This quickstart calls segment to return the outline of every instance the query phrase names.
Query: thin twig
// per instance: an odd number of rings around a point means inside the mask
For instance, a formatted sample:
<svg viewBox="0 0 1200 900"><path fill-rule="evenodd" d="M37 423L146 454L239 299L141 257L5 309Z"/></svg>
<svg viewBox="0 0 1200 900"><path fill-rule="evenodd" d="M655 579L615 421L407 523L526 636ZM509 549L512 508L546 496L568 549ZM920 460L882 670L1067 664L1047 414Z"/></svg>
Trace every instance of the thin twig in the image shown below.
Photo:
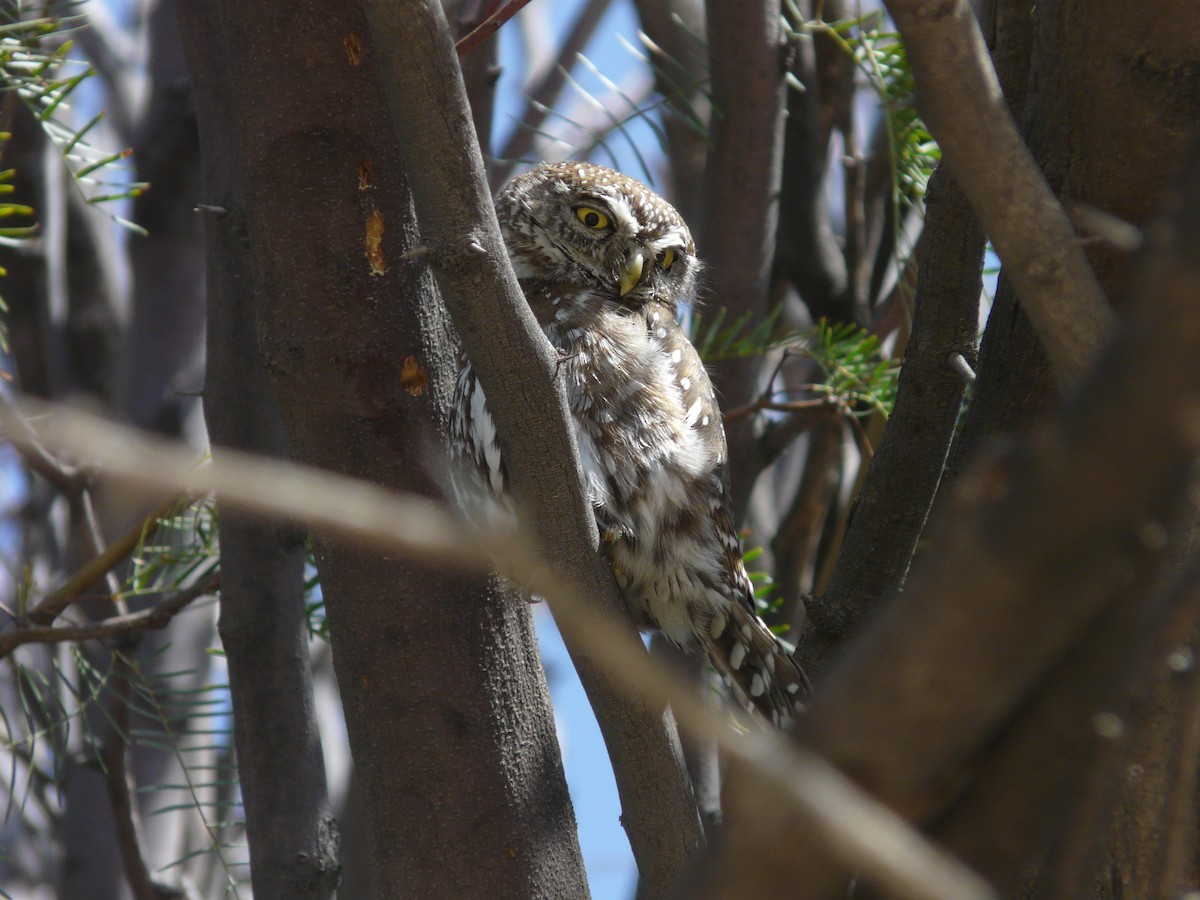
<svg viewBox="0 0 1200 900"><path fill-rule="evenodd" d="M491 36L506 22L531 1L529 0L510 0L506 4L494 12L469 33L455 43L455 49L460 59L465 56Z"/></svg>
<svg viewBox="0 0 1200 900"><path fill-rule="evenodd" d="M80 595L118 565L135 550L139 543L156 530L159 520L188 498L179 496L174 496L162 503L79 569L58 588L49 594L31 610L29 617L34 624L48 625Z"/></svg>
<svg viewBox="0 0 1200 900"><path fill-rule="evenodd" d="M8 399L0 396L0 418L3 428L29 468L42 477L68 498L75 498L86 483L88 473L76 467L69 466L51 456L41 444L27 422L13 411Z"/></svg>
<svg viewBox="0 0 1200 900"><path fill-rule="evenodd" d="M219 575L213 574L195 584L179 591L169 599L139 612L115 616L85 625L73 626L17 626L0 634L0 660L19 646L30 643L47 643L76 642L119 636L149 629L162 629L180 612L196 599L219 588Z"/></svg>
<svg viewBox="0 0 1200 900"><path fill-rule="evenodd" d="M72 514L74 519L83 521L93 553L96 557L102 555L106 548L100 524L96 514L91 491L86 488L80 491L77 499L73 504ZM128 608L120 594L120 584L114 572L110 569L105 576L107 587L118 614L128 614Z"/></svg>
<svg viewBox="0 0 1200 900"><path fill-rule="evenodd" d="M847 414L844 418L849 422L851 430L862 458L862 465L867 466L874 457L874 449L867 433L857 416Z"/></svg>
<svg viewBox="0 0 1200 900"><path fill-rule="evenodd" d="M762 411L801 412L838 412L845 410L845 405L836 398L823 398L808 400L786 401L771 400L772 394L765 394L752 402L730 410L723 415L724 423L734 422Z"/></svg>
<svg viewBox="0 0 1200 900"><path fill-rule="evenodd" d="M585 48L601 18L607 10L612 0L591 0L584 5L562 44L558 57L537 85L529 91L525 110L516 118L517 125L504 148L500 151L496 174L499 180L506 180L512 173L517 162L525 157L531 150L542 125L550 114L566 83L568 74L577 61L577 57Z"/></svg>

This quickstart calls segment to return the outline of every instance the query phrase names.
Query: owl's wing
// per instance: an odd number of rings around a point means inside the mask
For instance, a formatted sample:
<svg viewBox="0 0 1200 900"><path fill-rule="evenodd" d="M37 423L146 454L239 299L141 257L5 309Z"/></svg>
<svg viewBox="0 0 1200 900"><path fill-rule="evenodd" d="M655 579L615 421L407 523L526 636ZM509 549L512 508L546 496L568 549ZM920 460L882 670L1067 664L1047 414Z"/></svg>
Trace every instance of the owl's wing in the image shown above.
<svg viewBox="0 0 1200 900"><path fill-rule="evenodd" d="M685 421L701 440L705 451L711 459L727 491L728 487L726 439L721 414L714 387L699 354L688 338L682 326L671 316L658 312L650 314L649 327L655 330L664 351L674 363L676 383L679 387L685 412Z"/></svg>
<svg viewBox="0 0 1200 900"><path fill-rule="evenodd" d="M509 498L509 483L494 422L483 390L469 362L464 361L456 382L450 423L451 479L459 506L470 520L481 526L498 524L512 519L514 515Z"/></svg>

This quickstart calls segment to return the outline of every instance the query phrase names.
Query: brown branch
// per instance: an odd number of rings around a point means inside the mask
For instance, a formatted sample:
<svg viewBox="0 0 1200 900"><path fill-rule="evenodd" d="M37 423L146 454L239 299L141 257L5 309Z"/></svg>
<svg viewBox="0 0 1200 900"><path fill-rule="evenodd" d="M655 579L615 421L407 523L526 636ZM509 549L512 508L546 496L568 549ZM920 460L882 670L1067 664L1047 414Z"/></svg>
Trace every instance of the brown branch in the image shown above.
<svg viewBox="0 0 1200 900"><path fill-rule="evenodd" d="M855 780L910 820L928 820L955 799L975 774L975 765L1003 728L1106 613L1173 560L1169 538L1180 540L1195 518L1188 489L1200 447L1190 421L1178 411L1200 405L1200 195L1200 150L1198 146L1177 202L1175 224L1146 230L1161 237L1132 283L1139 301L1121 335L1059 418L978 463L959 479L931 539L931 549L897 598L876 616L873 628L831 669L798 729L798 735L837 764L853 771ZM845 878L804 850L786 860L786 871L807 884L836 887Z"/></svg>
<svg viewBox="0 0 1200 900"><path fill-rule="evenodd" d="M641 649L630 650L619 624L600 610L583 585L545 566L527 544L506 533L471 534L447 509L418 496L402 494L320 470L256 458L232 451L223 452L213 467L195 469L192 449L70 412L42 428L43 437L50 445L91 456L109 479L129 486L226 492L228 508L305 523L345 538L423 559L482 568L490 557L506 560L508 574L549 600L562 627L610 676L627 704L637 695L674 710L680 723L698 740L716 741L727 759L750 783L765 808L793 808L804 821L803 833L820 852L888 887L897 896L919 898L935 895L968 898L991 897L986 885L811 753L792 749L778 732L765 730L727 706L716 712L674 673L659 666Z"/></svg>
<svg viewBox="0 0 1200 900"><path fill-rule="evenodd" d="M46 643L77 642L126 635L143 630L164 628L171 619L199 597L217 590L219 586L219 575L213 574L191 586L181 590L168 599L139 612L110 617L87 625L71 626L24 626L19 624L0 635L0 660L19 646L30 643Z"/></svg>
<svg viewBox="0 0 1200 900"><path fill-rule="evenodd" d="M1200 756L1200 672L1196 664L1197 643L1196 632L1200 624L1200 576L1193 580L1190 593L1180 605L1186 614L1177 618L1185 620L1188 627L1186 634L1171 635L1179 638L1161 658L1169 659L1182 652L1184 656L1171 671L1183 681L1178 709L1182 714L1177 726L1177 736L1170 750L1168 782L1170 789L1160 817L1161 829L1158 834L1166 836L1160 851L1155 892L1159 897L1182 893L1187 887L1186 873L1194 870L1194 846L1196 838L1195 808L1197 789L1196 761Z"/></svg>
<svg viewBox="0 0 1200 900"><path fill-rule="evenodd" d="M105 552L106 547L100 524L96 514L91 492L86 488L71 500L72 514L74 519L83 523L93 555L100 556ZM105 579L111 599L116 608L117 613L124 614L129 612L124 600L120 595L120 584L115 574L110 570L105 574Z"/></svg>
<svg viewBox="0 0 1200 900"><path fill-rule="evenodd" d="M707 0L712 105L715 110L710 131L712 143L707 169L707 207L700 252L708 267L710 288L733 321L746 312L757 323L767 312L774 245L780 212L786 96L780 2L773 0L750 4L738 0ZM753 446L755 437L748 421L726 429L735 520L743 516L757 469ZM724 361L713 366L713 382L726 403L736 406L748 402L756 395L762 362L759 357Z"/></svg>
<svg viewBox="0 0 1200 900"><path fill-rule="evenodd" d="M948 361L953 353L973 361L984 239L974 214L949 173L939 167L928 185L926 225L917 255L920 270L913 327L900 375L896 402L856 500L856 509L848 524L834 569L821 596L809 601L808 612L812 622L802 641L802 659L813 672L824 668L827 655L866 620L902 583L938 488L966 387L959 370ZM870 446L860 429L854 432L861 448Z"/></svg>
<svg viewBox="0 0 1200 900"><path fill-rule="evenodd" d="M790 505L771 540L771 548L775 564L774 578L781 604L775 621L794 627L800 622L800 599L804 592L812 589L811 570L815 568L815 558L824 524L827 520L830 506L837 494L838 473L842 456L842 430L839 422L821 425L811 430L801 478ZM787 636L794 639L795 631Z"/></svg>
<svg viewBox="0 0 1200 900"><path fill-rule="evenodd" d="M86 484L90 473L83 469L66 465L49 454L37 439L36 434L25 420L14 412L9 399L0 397L0 424L28 467L56 488L67 498L75 498ZM11 98L6 96L5 103Z"/></svg>
<svg viewBox="0 0 1200 900"><path fill-rule="evenodd" d="M237 777L254 894L263 897L288 897L292 900L329 900L337 888L339 831L332 815L313 685L304 572L306 550L303 532L289 523L243 521L217 496L221 584L218 630L228 675ZM218 2L176 3L180 34L191 72L192 101L200 138L203 198L222 213L205 217L206 279L204 419L213 454L219 456L228 445L286 459L289 447L262 353L262 304L257 302L252 266L267 254L248 242L250 210L243 176L242 130L230 122L252 122L244 101L254 94L254 78L242 64L248 56L278 77L279 59L242 51L227 31L241 31ZM274 31L251 6L238 12L264 31ZM275 34L275 44L303 54L288 35ZM294 292L287 293L293 315L307 319ZM290 128L310 129L309 123L279 112ZM326 18L327 34L349 35L350 31ZM307 94L307 85L289 77L290 89ZM326 614L331 606L330 579L324 579ZM370 763L360 755L356 761L360 778ZM290 235L282 239L303 252L300 242ZM262 133L261 121L244 128ZM366 590L355 599L370 604Z"/></svg>
<svg viewBox="0 0 1200 900"><path fill-rule="evenodd" d="M0 398L0 422L27 465L56 487L68 501L74 518L83 524L94 557L55 591L45 597L29 614L30 620L37 624L50 625L58 614L102 577L107 579L110 598L121 614L128 612L119 593L119 583L111 570L122 561L153 528L157 522L179 499L175 499L130 530L114 545L106 548L89 489L93 473L85 467L68 466L48 453L27 421L18 414L7 398Z"/></svg>
<svg viewBox="0 0 1200 900"><path fill-rule="evenodd" d="M731 409L723 415L726 423L737 421L763 411L775 411L812 414L817 413L835 413L844 411L844 404L836 399L821 398L812 400L778 401L771 399L772 394L767 393L753 402Z"/></svg>
<svg viewBox="0 0 1200 900"><path fill-rule="evenodd" d="M48 594L30 611L29 618L34 624L48 625L83 593L129 556L143 540L154 533L160 520L172 510L186 501L187 497L175 496L162 503L74 573L59 588Z"/></svg>
<svg viewBox="0 0 1200 900"><path fill-rule="evenodd" d="M810 37L792 38L793 71L806 90L788 90L779 226L776 233L775 278L791 282L814 321L823 317L836 322L861 320L864 312L856 309L845 255L836 238L832 223L828 193L829 137L855 101L853 60L819 31ZM802 16L811 17L813 4L805 2L799 4Z"/></svg>
<svg viewBox="0 0 1200 900"><path fill-rule="evenodd" d="M966 0L886 0L885 4L904 39L915 80L920 112L994 245L1045 348L1061 388L1078 383L1113 330L1115 319L1098 281L1084 257L1071 224L1019 134L1007 108L974 15Z"/></svg>
<svg viewBox="0 0 1200 900"><path fill-rule="evenodd" d="M504 5L495 11L469 33L455 44L455 50L460 58L465 56L498 31L500 27L531 1L529 0L509 0Z"/></svg>

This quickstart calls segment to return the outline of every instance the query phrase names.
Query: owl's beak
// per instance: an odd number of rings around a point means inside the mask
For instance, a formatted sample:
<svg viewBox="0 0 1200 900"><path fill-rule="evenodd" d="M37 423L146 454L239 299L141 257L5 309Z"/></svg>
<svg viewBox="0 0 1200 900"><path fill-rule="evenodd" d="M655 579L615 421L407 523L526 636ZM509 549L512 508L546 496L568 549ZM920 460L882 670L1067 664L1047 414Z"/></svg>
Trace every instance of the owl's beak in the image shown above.
<svg viewBox="0 0 1200 900"><path fill-rule="evenodd" d="M625 296L637 286L642 277L644 262L644 255L640 252L635 252L628 257L619 277L619 284L620 296Z"/></svg>

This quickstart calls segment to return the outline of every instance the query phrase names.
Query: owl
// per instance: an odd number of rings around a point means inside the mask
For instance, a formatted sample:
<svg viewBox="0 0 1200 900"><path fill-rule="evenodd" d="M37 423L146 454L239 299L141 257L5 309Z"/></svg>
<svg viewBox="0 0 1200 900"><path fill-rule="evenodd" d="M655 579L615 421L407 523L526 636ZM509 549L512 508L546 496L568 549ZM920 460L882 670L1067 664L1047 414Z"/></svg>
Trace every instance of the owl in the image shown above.
<svg viewBox="0 0 1200 900"><path fill-rule="evenodd" d="M675 209L643 184L614 170L587 163L569 162L542 165L512 180L498 195L496 207L505 242L523 293L559 358L587 489L606 553L628 608L643 628L657 628L680 647L701 649L740 701L778 725L792 718L808 692L807 682L786 648L758 617L730 509L725 435L714 389L699 357L677 320L678 302L693 298L699 264L689 229ZM508 485L503 455L486 399L468 360L457 377L451 424L451 443L459 495L467 507L478 510L481 493L506 507Z"/></svg>

